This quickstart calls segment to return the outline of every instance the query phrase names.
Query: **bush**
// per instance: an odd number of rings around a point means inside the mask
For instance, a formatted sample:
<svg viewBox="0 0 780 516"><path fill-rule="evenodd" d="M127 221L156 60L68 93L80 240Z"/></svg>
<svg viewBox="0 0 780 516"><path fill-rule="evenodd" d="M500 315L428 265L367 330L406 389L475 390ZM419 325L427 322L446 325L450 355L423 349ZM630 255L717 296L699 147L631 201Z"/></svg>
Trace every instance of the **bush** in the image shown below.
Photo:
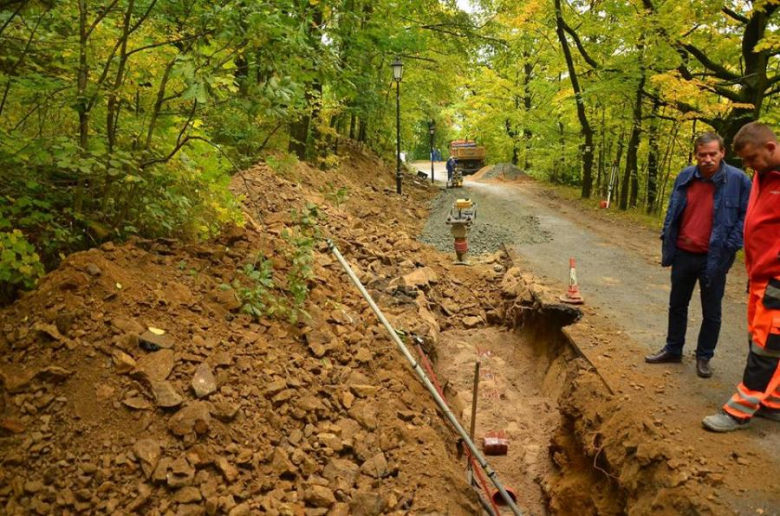
<svg viewBox="0 0 780 516"><path fill-rule="evenodd" d="M16 291L20 288L29 289L33 288L44 273L44 268L35 249L17 228L9 232L0 230L0 301L5 302L10 301Z"/></svg>

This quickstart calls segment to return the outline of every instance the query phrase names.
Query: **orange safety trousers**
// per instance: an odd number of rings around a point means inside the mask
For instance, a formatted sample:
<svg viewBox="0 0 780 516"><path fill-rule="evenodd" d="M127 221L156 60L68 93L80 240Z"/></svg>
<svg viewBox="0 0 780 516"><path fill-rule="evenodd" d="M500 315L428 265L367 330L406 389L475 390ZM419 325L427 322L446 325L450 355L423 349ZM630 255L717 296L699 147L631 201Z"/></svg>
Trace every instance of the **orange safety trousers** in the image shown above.
<svg viewBox="0 0 780 516"><path fill-rule="evenodd" d="M759 408L764 407L774 410L780 410L780 279L773 279L768 282L751 283L749 290L748 309L749 352L742 382L737 387L737 391L723 407L727 413L738 419L746 419L752 417Z"/></svg>

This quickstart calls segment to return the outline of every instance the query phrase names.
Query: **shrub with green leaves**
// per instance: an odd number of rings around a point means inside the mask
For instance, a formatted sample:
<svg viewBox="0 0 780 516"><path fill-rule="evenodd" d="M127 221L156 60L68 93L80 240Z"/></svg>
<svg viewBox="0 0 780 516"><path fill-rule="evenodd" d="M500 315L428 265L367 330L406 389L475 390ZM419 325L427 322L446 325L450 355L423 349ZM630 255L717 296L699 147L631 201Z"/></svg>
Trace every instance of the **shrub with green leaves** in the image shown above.
<svg viewBox="0 0 780 516"><path fill-rule="evenodd" d="M15 229L11 231L0 231L0 290L5 295L18 288L30 289L34 287L38 280L45 273L39 257L34 248L27 240L20 230Z"/></svg>

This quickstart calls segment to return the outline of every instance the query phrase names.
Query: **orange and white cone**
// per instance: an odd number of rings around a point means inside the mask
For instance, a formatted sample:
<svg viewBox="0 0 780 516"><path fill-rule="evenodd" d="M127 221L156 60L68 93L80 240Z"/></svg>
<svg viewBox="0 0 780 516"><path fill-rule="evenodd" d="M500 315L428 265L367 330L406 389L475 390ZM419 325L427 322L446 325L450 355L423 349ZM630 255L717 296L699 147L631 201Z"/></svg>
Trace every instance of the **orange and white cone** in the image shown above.
<svg viewBox="0 0 780 516"><path fill-rule="evenodd" d="M576 266L575 259L572 257L569 262L570 266L569 281L569 286L566 294L560 297L560 300L566 303L573 304L583 304L584 302L579 290L576 272Z"/></svg>

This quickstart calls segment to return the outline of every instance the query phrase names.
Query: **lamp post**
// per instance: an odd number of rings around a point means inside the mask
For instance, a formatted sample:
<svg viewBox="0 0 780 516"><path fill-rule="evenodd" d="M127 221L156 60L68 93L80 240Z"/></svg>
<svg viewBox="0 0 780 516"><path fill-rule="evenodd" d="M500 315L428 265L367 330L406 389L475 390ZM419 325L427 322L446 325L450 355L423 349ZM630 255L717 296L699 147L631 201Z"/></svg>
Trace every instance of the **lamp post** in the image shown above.
<svg viewBox="0 0 780 516"><path fill-rule="evenodd" d="M397 194L401 195L402 191L401 158L400 133L400 85L403 74L403 65L400 58L396 57L394 61L390 64L393 70L393 78L396 83L396 100L397 138L397 165L396 178Z"/></svg>
<svg viewBox="0 0 780 516"><path fill-rule="evenodd" d="M434 143L435 125L436 125L434 120L430 120L428 124L429 128L430 140L430 145L431 167L431 179L432 185L434 182Z"/></svg>

